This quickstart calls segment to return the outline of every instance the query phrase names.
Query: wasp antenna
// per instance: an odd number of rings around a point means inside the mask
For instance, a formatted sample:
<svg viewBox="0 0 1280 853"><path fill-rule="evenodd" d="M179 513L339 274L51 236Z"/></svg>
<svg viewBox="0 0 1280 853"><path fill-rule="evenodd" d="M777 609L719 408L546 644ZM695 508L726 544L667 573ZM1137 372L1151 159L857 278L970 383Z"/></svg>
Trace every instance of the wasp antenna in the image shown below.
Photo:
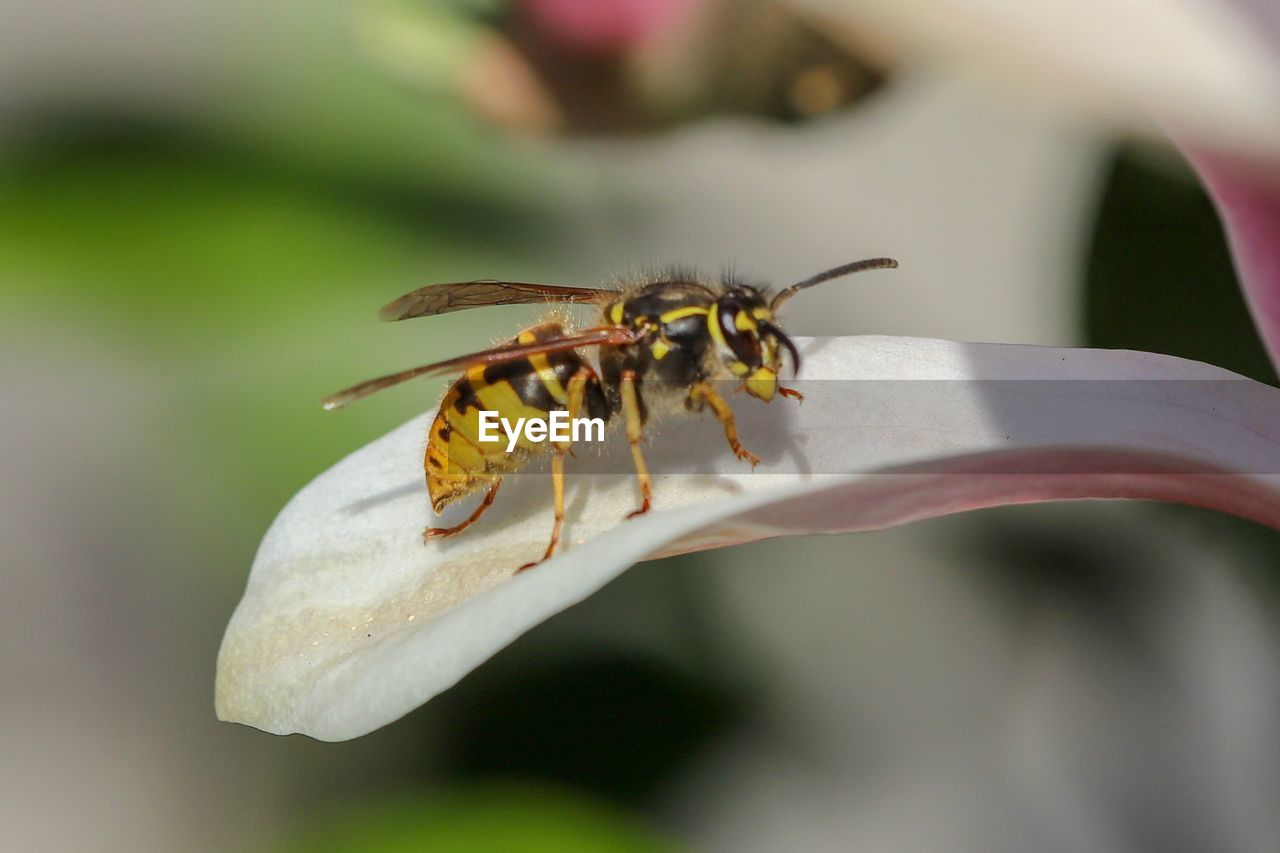
<svg viewBox="0 0 1280 853"><path fill-rule="evenodd" d="M827 270L786 288L778 293L771 301L770 308L774 312L785 302L801 290L838 278L855 273L871 270L898 268L899 264L894 258L880 257L857 261Z"/></svg>

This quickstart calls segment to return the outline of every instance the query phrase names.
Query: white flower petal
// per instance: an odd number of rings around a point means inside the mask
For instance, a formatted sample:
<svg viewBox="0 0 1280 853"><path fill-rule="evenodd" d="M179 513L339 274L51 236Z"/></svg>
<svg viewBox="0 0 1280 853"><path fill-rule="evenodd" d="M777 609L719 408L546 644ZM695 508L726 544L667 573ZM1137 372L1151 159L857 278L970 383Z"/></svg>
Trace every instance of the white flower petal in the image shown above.
<svg viewBox="0 0 1280 853"><path fill-rule="evenodd" d="M874 26L881 37L957 59L1003 83L1024 87L1027 94L1097 108L1129 127L1152 130L1151 115L1200 140L1272 151L1280 147L1280 56L1273 35L1279 16L1263 9L1262 1L1206 2L1200 0L839 0L792 0L796 5L843 20L856 27Z"/></svg>
<svg viewBox="0 0 1280 853"><path fill-rule="evenodd" d="M324 740L350 739L392 721L437 694L533 625L582 599L637 561L653 556L792 534L865 530L996 504L1085 497L1155 498L1209 506L1280 527L1280 391L1207 365L1146 353L1045 348L883 337L802 340L810 396L803 405L735 398L743 441L766 459L758 474L729 458L722 435L710 416L667 423L647 451L656 468L662 458L709 460L703 473L665 475L655 481L655 512L623 523L636 501L634 482L618 472L616 456L581 451L571 465L566 551L532 571L512 577L513 568L540 555L551 525L546 476L516 476L481 522L458 537L424 546L419 534L430 519L419 469L427 419L418 418L349 456L300 491L278 517L259 548L245 595L228 627L218 662L218 716L278 733L302 732ZM821 385L813 380L913 380ZM925 380L1032 380L1021 382Z"/></svg>

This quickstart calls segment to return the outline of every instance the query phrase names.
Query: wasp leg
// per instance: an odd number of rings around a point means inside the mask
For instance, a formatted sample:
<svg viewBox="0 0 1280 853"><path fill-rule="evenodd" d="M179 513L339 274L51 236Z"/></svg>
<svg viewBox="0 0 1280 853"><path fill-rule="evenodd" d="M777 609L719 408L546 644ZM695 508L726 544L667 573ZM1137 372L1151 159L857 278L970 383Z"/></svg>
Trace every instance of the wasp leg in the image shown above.
<svg viewBox="0 0 1280 853"><path fill-rule="evenodd" d="M555 550L559 541L565 513L564 490L564 452L557 452L552 461L552 473L554 496L554 521L550 540L542 557L536 560L524 564L516 569L516 574L533 568L551 557Z"/></svg>
<svg viewBox="0 0 1280 853"><path fill-rule="evenodd" d="M492 504L500 486L501 480L495 480L488 490L482 502L467 519L455 526L446 528L429 527L424 530L423 537L424 541L436 537L447 537L458 533L475 523L480 517Z"/></svg>
<svg viewBox="0 0 1280 853"><path fill-rule="evenodd" d="M626 431L642 496L642 502L640 507L627 515L629 519L650 511L652 499L650 476L639 444L643 433L643 422L636 387L636 374L634 370L623 370L620 385L622 407L626 422Z"/></svg>
<svg viewBox="0 0 1280 853"><path fill-rule="evenodd" d="M691 408L698 409L704 400L711 408L716 417L723 425L727 441L731 449L738 458L749 462L754 470L761 460L743 447L739 441L732 409L726 401L708 383L700 382L693 385L690 391Z"/></svg>
<svg viewBox="0 0 1280 853"><path fill-rule="evenodd" d="M786 387L778 386L778 392L781 396L795 399L802 404L805 398L801 392Z"/></svg>
<svg viewBox="0 0 1280 853"><path fill-rule="evenodd" d="M517 569L516 573L523 572L550 558L554 552L559 541L565 514L564 487L564 457L572 454L571 441L556 442L555 455L552 460L552 473L554 497L554 519L551 537L543 556L538 560L524 564ZM580 415L586 390L590 381L596 379L596 374L589 368L583 366L570 380L567 391L568 396L567 409L571 423Z"/></svg>

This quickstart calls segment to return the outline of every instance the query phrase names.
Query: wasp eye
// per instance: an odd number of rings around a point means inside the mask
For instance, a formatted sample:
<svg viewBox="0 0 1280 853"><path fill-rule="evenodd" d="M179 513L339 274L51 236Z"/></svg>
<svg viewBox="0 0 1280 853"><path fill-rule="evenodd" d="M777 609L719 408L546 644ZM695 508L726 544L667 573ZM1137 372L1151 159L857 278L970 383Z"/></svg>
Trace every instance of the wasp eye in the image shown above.
<svg viewBox="0 0 1280 853"><path fill-rule="evenodd" d="M735 300L726 299L721 301L717 313L717 319L725 342L738 360L751 367L760 366L762 351L761 343L752 321L750 329L744 330L739 327L738 318L742 316L750 317L746 306Z"/></svg>

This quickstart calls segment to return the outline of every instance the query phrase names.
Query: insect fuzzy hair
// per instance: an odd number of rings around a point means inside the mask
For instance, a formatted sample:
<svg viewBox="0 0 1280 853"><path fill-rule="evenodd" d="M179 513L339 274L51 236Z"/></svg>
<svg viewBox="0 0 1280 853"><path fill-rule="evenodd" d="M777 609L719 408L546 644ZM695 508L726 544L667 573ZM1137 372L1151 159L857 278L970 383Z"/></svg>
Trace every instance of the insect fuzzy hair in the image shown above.
<svg viewBox="0 0 1280 853"><path fill-rule="evenodd" d="M609 289L623 291L660 283L672 282L693 283L703 286L714 293L720 294L736 286L744 286L759 290L764 289L761 284L742 275L733 263L729 262L723 265L719 276L711 275L697 265L676 262L668 263L640 265L612 275L606 285Z"/></svg>

